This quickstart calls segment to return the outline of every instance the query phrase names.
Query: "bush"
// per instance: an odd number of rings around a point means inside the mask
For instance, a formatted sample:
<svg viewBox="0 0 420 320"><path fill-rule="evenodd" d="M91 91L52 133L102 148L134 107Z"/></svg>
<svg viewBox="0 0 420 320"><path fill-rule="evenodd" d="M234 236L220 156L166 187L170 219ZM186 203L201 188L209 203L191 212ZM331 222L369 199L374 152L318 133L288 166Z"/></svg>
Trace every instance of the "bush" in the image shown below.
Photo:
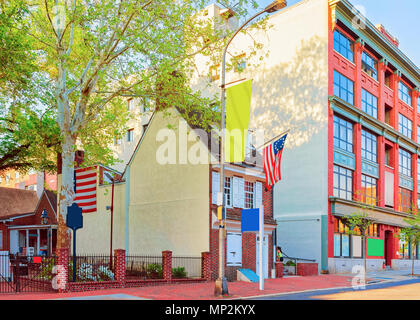
<svg viewBox="0 0 420 320"><path fill-rule="evenodd" d="M187 272L186 272L184 267L178 267L176 268L172 268L172 277L175 278L186 278L187 276Z"/></svg>
<svg viewBox="0 0 420 320"><path fill-rule="evenodd" d="M293 260L289 260L283 265L288 266L296 266L295 262L291 261Z"/></svg>
<svg viewBox="0 0 420 320"><path fill-rule="evenodd" d="M159 279L163 278L163 274L162 265L158 264L149 264L147 268L147 274L148 278L155 279Z"/></svg>

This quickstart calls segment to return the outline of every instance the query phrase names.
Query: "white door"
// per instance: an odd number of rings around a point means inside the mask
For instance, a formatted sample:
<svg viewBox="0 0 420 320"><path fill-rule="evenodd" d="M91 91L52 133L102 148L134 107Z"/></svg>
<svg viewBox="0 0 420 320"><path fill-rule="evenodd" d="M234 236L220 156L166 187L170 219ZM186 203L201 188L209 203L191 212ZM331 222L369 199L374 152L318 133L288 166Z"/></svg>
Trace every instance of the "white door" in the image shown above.
<svg viewBox="0 0 420 320"><path fill-rule="evenodd" d="M268 278L268 239L266 235L264 235L263 240L263 272L264 278ZM257 239L256 244L256 272L259 277L259 235L256 235Z"/></svg>
<svg viewBox="0 0 420 320"><path fill-rule="evenodd" d="M227 233L226 242L227 255L227 259L226 264L229 266L241 266L242 264L242 240L241 233Z"/></svg>
<svg viewBox="0 0 420 320"><path fill-rule="evenodd" d="M18 230L10 230L10 253L14 254L19 252L19 237Z"/></svg>

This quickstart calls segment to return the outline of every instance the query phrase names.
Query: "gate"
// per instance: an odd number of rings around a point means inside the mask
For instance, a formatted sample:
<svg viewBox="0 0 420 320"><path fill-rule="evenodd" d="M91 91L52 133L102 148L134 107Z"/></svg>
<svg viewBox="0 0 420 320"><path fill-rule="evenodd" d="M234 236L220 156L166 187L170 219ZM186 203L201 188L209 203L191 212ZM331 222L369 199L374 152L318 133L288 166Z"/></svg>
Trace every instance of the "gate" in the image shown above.
<svg viewBox="0 0 420 320"><path fill-rule="evenodd" d="M57 292L53 287L53 280L54 276L53 271L55 265L56 259L55 257L38 257L6 255L0 255L0 293L29 292Z"/></svg>

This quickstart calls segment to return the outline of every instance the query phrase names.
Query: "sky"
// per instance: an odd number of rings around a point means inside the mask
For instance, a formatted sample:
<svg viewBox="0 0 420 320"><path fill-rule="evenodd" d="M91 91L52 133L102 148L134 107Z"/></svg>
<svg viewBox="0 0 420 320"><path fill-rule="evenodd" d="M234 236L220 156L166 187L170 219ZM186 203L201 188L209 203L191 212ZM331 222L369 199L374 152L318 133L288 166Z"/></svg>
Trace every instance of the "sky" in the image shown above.
<svg viewBox="0 0 420 320"><path fill-rule="evenodd" d="M420 68L420 0L349 0L373 25L382 24L388 32L399 40L399 49L414 63ZM261 9L270 3L274 0L260 0L259 2ZM287 0L288 7L302 0Z"/></svg>

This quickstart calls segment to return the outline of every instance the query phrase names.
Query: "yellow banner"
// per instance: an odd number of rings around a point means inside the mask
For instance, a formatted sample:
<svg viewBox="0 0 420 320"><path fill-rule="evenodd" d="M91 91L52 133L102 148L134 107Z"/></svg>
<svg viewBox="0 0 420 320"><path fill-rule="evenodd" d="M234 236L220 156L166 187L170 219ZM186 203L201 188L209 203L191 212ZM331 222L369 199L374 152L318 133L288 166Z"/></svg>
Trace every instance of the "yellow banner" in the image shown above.
<svg viewBox="0 0 420 320"><path fill-rule="evenodd" d="M251 101L252 83L252 79L226 89L226 122L225 145L225 162L240 162L244 161L245 157L246 142L249 123Z"/></svg>

